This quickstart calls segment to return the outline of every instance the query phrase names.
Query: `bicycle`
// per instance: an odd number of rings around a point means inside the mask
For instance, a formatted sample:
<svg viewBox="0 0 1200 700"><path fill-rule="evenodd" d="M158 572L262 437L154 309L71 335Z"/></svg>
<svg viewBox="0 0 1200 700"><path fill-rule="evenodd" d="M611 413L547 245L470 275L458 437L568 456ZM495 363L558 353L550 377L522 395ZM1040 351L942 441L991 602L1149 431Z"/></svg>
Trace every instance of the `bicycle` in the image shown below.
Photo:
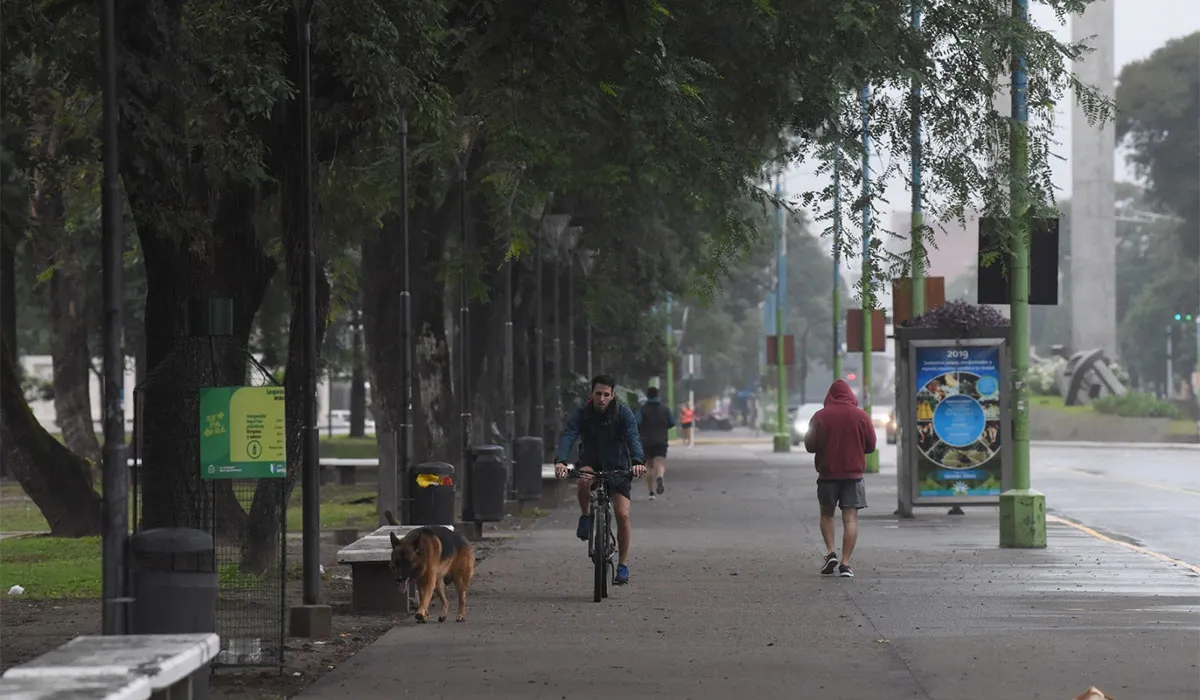
<svg viewBox="0 0 1200 700"><path fill-rule="evenodd" d="M594 563L594 602L600 602L603 598L607 598L609 585L615 575L617 546L617 541L612 528L615 516L609 491L609 476L623 476L629 474L630 470L581 471L576 469L568 469L567 476L579 479L584 475L600 483L592 485L589 491L592 526L588 540L588 556ZM604 542L603 546L597 546L597 542Z"/></svg>

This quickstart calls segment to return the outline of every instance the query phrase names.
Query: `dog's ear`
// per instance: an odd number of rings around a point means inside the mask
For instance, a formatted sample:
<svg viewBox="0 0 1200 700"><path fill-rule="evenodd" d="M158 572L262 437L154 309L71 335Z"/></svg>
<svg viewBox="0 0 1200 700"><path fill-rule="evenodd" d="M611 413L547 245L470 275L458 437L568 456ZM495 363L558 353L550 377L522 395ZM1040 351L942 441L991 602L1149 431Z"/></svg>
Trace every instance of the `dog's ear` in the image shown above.
<svg viewBox="0 0 1200 700"><path fill-rule="evenodd" d="M391 544L393 548L397 548L401 545L401 541L394 532L389 533L390 537Z"/></svg>

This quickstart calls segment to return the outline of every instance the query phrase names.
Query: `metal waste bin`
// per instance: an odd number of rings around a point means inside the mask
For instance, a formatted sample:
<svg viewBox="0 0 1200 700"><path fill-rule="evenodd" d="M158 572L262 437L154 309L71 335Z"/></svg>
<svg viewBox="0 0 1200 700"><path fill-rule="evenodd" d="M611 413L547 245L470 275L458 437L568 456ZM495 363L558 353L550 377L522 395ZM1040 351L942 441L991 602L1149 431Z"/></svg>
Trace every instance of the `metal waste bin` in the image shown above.
<svg viewBox="0 0 1200 700"><path fill-rule="evenodd" d="M505 448L497 445L478 445L470 448L468 457L466 491L463 496L463 522L494 522L503 520L507 475Z"/></svg>
<svg viewBox="0 0 1200 700"><path fill-rule="evenodd" d="M208 532L188 528L157 528L136 533L131 539L133 604L131 625L133 634L216 633L216 613L218 586L213 538ZM208 697L209 668L201 668L192 676L194 697Z"/></svg>
<svg viewBox="0 0 1200 700"><path fill-rule="evenodd" d="M539 500L542 496L543 438L534 436L525 436L517 438L514 442L514 455L513 478L515 494L518 500Z"/></svg>
<svg viewBox="0 0 1200 700"><path fill-rule="evenodd" d="M455 506L454 466L443 462L428 462L409 467L409 525L453 525Z"/></svg>

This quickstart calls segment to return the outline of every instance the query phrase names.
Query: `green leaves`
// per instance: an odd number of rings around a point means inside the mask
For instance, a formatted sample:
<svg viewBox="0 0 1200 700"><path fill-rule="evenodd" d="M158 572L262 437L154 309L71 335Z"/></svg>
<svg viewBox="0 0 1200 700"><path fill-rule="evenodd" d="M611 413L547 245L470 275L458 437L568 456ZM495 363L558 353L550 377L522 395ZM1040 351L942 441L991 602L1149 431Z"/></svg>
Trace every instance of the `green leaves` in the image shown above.
<svg viewBox="0 0 1200 700"><path fill-rule="evenodd" d="M1071 90L1093 120L1111 119L1113 105L1089 86L1080 84L1069 72L1069 63L1085 47L1059 42L1048 30L1023 23L1012 15L1007 4L986 0L926 0L920 32L909 26L909 2L864 2L839 2L831 20L835 35L862 34L871 38L832 72L825 91L830 116L820 133L797 131L783 157L794 162L813 158L826 169L835 167L835 151L844 154L837 166L844 189L840 194L846 210L854 213L854 224L843 228L848 253L857 250L863 233L857 217L868 201L861 198L862 118L857 92L866 83L873 87L869 104L871 150L883 165L874 164L869 197L872 219L865 233L877 239L889 233L880 224L876 204L882 197L882 181L896 175L907 180L911 155L911 125L914 109L919 109L924 137L922 205L931 220L950 221L1006 212L1013 192L1019 192L1036 214L1053 208L1054 194L1050 176L1055 109ZM1015 181L1010 178L1009 146L1014 127L1000 98L1009 80L1010 59L1016 47L1024 51L1029 78L1027 144L1029 176ZM835 195L832 184L821 191L801 194L800 201L819 210L818 220L826 221L825 235L832 234L833 222L829 215ZM874 282L884 282L898 272L904 262L896 259L873 262L869 273ZM1050 0L1062 19L1087 3ZM914 102L910 95L913 78L921 84L920 100Z"/></svg>

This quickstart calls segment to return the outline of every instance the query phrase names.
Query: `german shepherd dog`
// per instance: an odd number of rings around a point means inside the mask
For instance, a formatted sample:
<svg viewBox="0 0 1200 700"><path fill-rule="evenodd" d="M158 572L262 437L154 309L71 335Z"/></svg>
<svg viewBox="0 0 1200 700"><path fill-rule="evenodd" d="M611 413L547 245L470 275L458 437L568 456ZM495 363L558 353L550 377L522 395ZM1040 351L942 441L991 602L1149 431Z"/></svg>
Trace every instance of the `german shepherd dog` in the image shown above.
<svg viewBox="0 0 1200 700"><path fill-rule="evenodd" d="M453 583L458 593L457 622L466 621L466 593L474 572L475 557L471 544L462 534L443 526L421 526L399 539L394 532L390 534L392 549L390 565L396 577L397 584L403 586L411 579L415 580L419 595L419 606L414 618L420 623L428 622L429 608L435 589L440 598L443 607L438 621L443 622L447 619L449 604L445 589L446 583ZM390 525L398 525L391 512L385 511L385 517Z"/></svg>

